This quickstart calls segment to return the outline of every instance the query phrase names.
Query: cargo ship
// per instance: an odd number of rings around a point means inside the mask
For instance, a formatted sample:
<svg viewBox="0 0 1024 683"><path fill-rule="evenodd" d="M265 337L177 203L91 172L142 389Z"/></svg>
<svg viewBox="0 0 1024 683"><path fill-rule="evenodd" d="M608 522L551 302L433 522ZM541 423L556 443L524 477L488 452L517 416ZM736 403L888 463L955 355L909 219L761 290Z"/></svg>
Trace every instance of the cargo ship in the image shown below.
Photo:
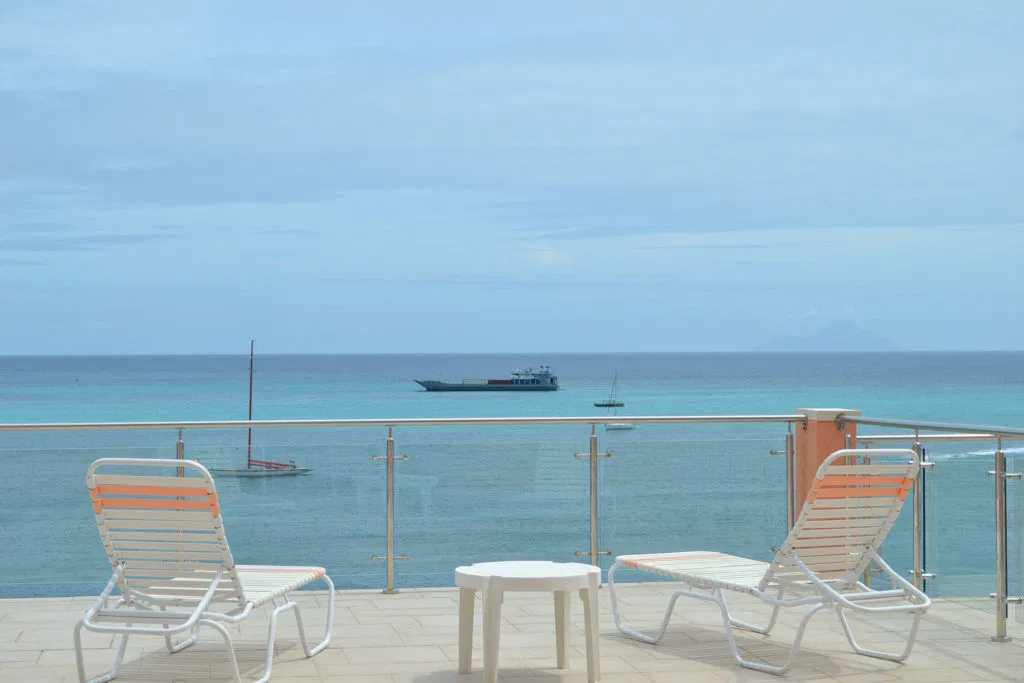
<svg viewBox="0 0 1024 683"><path fill-rule="evenodd" d="M540 366L539 370L535 372L532 368L524 370L512 370L508 379L464 379L460 382L446 382L435 380L413 380L428 391L553 391L558 389L558 378L550 372L549 366Z"/></svg>

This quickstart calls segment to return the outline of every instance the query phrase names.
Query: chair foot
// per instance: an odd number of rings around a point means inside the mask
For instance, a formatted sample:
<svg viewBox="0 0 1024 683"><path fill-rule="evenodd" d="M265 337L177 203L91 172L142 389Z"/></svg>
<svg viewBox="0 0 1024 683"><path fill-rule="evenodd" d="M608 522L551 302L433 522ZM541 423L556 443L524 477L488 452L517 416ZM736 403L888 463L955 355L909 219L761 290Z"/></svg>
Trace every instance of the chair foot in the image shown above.
<svg viewBox="0 0 1024 683"><path fill-rule="evenodd" d="M625 636L650 644L657 644L664 636L673 613L675 604L679 596L685 593L677 593L671 598L659 630L656 635L644 634L629 627L624 624L619 611L615 588L614 575L617 569L623 565L617 561L610 569L608 575L608 586L614 622L618 630Z"/></svg>
<svg viewBox="0 0 1024 683"><path fill-rule="evenodd" d="M74 632L74 638L76 654L76 661L80 683L106 683L116 678L123 661L129 636L128 634L123 634L115 657L115 661L112 669L106 673L91 679L86 678L81 640L81 632L84 622L79 622L76 626Z"/></svg>
<svg viewBox="0 0 1024 683"><path fill-rule="evenodd" d="M198 622L207 625L218 631L221 635L227 651L228 657L235 683L241 683L241 678L231 637L227 629L221 624L211 620L201 618ZM266 683L269 679L269 670L266 675L255 683Z"/></svg>
<svg viewBox="0 0 1024 683"><path fill-rule="evenodd" d="M308 644L301 612L297 604L295 607L295 613L301 642L307 658L313 657L328 646L331 639L334 613L335 592L335 588L331 579L325 574L321 579L327 584L329 591L327 611L327 620L325 636L321 642L314 647L310 648Z"/></svg>
<svg viewBox="0 0 1024 683"><path fill-rule="evenodd" d="M902 662L908 657L912 650L915 642L920 620L923 615L921 611L915 612L910 632L904 649L901 653L888 652L863 648L857 641L848 620L843 607L837 605L836 612L851 648L855 652L862 655L893 662Z"/></svg>
<svg viewBox="0 0 1024 683"><path fill-rule="evenodd" d="M170 636L165 636L165 643L167 651L171 654L179 652L193 645L197 642L199 637L198 628L196 628L191 636L177 643L173 642Z"/></svg>
<svg viewBox="0 0 1024 683"><path fill-rule="evenodd" d="M808 610L800 622L798 629L786 660L783 665L777 666L752 661L744 659L740 656L733 627L734 621L729 613L726 603L718 590L706 598L718 604L723 620L731 651L735 660L740 666L770 674L779 675L786 673L791 666L798 651L808 623L812 616L828 604L822 603L815 605Z"/></svg>
<svg viewBox="0 0 1024 683"><path fill-rule="evenodd" d="M776 604L773 608L772 613L767 625L762 627L733 618L730 614L730 623L733 627L762 635L769 635L775 624L780 610L780 606ZM776 599L781 600L784 593L784 589L780 589ZM719 593L721 600L725 602L725 596Z"/></svg>

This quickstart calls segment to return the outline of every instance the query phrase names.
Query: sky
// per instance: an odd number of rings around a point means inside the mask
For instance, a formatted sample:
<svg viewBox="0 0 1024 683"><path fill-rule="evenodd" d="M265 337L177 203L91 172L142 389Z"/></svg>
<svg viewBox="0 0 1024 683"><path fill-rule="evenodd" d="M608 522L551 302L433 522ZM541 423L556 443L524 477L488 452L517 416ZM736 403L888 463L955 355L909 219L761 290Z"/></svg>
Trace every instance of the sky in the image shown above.
<svg viewBox="0 0 1024 683"><path fill-rule="evenodd" d="M244 353L253 337L265 353L746 351L780 335L808 335L839 320L912 350L1024 349L1024 7L1019 0L864 2L472 2L198 1L96 2L5 0L0 6L0 354Z"/></svg>

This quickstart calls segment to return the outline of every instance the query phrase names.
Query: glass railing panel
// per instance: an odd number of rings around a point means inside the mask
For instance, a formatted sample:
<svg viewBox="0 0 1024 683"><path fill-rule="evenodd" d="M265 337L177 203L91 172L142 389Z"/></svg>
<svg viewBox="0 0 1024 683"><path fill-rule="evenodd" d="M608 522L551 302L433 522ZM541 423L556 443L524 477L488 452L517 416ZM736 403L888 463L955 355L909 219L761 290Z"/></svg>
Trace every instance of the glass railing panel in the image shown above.
<svg viewBox="0 0 1024 683"><path fill-rule="evenodd" d="M0 539L0 598L41 597L99 594L110 577L110 565L100 540L85 480L90 463L100 458L174 458L174 446L108 446L91 448L8 448L0 451Z"/></svg>
<svg viewBox="0 0 1024 683"><path fill-rule="evenodd" d="M926 570L936 576L927 582L928 593L934 597L956 600L987 611L993 610L992 601L986 597L995 590L995 518L994 479L986 473L994 467L994 446L981 442L937 443L926 446L927 459L935 464L927 474L925 534Z"/></svg>
<svg viewBox="0 0 1024 683"><path fill-rule="evenodd" d="M900 513L880 549L881 556L892 569L907 579L912 581L913 571L913 533L915 498L917 490L912 491L905 501ZM872 565L870 579L872 588L887 587L891 581L877 568ZM916 490L924 481L925 501L926 508L929 500L927 493L929 483L927 470L922 470L923 476L914 484ZM871 448L862 449L861 463L871 462ZM908 448L905 444L890 446L894 448Z"/></svg>
<svg viewBox="0 0 1024 683"><path fill-rule="evenodd" d="M245 445L187 446L186 458L196 459L213 472L220 500L226 532L235 559L239 564L310 565L325 567L338 589L384 588L384 569L370 557L382 553L385 533L385 483L374 457L383 454L384 440L359 443L331 444L259 445L250 449ZM293 464L307 473L295 473L287 468L277 468L265 463Z"/></svg>
<svg viewBox="0 0 1024 683"><path fill-rule="evenodd" d="M589 428L572 426L565 428L498 428L465 430L466 440L445 432L434 435L424 429L395 430L396 455L409 457L396 463L396 555L408 555L410 559L396 563L397 587L453 585L455 567L476 562L510 560L584 561L573 553L589 549L589 472L587 460L574 458L574 454L588 451ZM380 461L376 475L384 482L386 463ZM385 551L382 538L378 554Z"/></svg>
<svg viewBox="0 0 1024 683"><path fill-rule="evenodd" d="M235 560L241 564L308 564L326 567L339 588L384 588L383 569L369 560L384 538L384 487L370 458L381 450L378 443L338 445L254 446L251 454L258 460L287 462L291 460L311 470L308 474L277 476L240 476L213 471L228 538ZM162 439L170 445L159 446L0 450L0 462L5 474L0 480L0 545L0 597L62 596L98 594L109 579L110 565L99 538L85 482L86 471L93 461L102 457L175 459L177 450L173 440ZM185 459L198 461L211 469L246 469L247 447L185 443Z"/></svg>
<svg viewBox="0 0 1024 683"><path fill-rule="evenodd" d="M767 561L774 557L772 547L782 545L787 535L786 500L786 456L769 454L772 450L785 451L785 434L770 436L666 439L646 425L633 431L603 435L601 451L610 451L613 456L601 461L600 514L600 549L612 553L600 561L606 571L616 555L697 550L717 551ZM622 581L651 580L649 575L624 571Z"/></svg>

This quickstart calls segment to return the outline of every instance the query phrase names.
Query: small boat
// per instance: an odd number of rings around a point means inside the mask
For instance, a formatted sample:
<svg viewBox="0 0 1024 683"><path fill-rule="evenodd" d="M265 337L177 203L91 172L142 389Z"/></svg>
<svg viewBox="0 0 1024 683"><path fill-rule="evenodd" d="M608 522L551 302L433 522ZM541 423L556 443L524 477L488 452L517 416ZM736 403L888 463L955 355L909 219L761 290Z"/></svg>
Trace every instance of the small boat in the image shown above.
<svg viewBox="0 0 1024 683"><path fill-rule="evenodd" d="M622 431L635 429L636 425L632 423L620 422L611 422L605 424L605 429L609 431ZM617 415L617 408L612 407L610 411L612 415Z"/></svg>
<svg viewBox="0 0 1024 683"><path fill-rule="evenodd" d="M611 391L608 399L594 402L593 405L596 407L620 407L624 406L624 402L623 402L617 398L617 373L614 374Z"/></svg>
<svg viewBox="0 0 1024 683"><path fill-rule="evenodd" d="M256 459L252 458L252 431L251 426L248 430L247 457L247 463L245 469L217 468L208 468L211 474L216 476L251 477L290 476L312 472L311 468L298 467L293 459L286 463ZM252 422L253 410L253 380L254 340L251 340L249 366L249 396L248 419Z"/></svg>

